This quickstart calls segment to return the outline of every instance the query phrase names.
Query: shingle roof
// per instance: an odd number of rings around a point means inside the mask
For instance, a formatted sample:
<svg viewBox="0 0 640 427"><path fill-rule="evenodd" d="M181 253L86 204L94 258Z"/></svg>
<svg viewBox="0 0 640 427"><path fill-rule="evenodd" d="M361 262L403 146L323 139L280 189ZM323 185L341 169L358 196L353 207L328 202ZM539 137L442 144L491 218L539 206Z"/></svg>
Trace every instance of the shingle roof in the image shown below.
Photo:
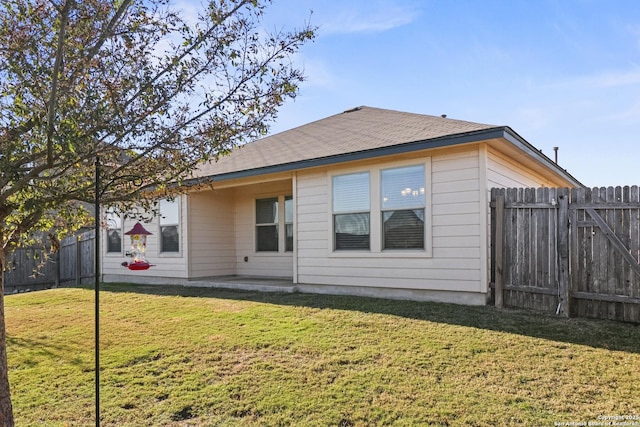
<svg viewBox="0 0 640 427"><path fill-rule="evenodd" d="M274 135L263 138L239 147L231 155L220 158L218 162L204 165L198 172L197 176L213 176L264 168L378 149L449 136L496 128L496 126L427 115L409 113L362 106Z"/></svg>

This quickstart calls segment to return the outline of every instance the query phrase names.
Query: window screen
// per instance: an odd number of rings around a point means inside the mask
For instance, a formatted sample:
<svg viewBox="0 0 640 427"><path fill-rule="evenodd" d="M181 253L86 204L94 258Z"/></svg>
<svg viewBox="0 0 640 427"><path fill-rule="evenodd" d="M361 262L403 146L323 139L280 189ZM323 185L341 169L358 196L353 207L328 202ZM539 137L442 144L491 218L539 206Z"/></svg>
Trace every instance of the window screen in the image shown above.
<svg viewBox="0 0 640 427"><path fill-rule="evenodd" d="M269 198L267 199L260 199L256 200L256 251L263 252L278 252L278 198Z"/></svg>
<svg viewBox="0 0 640 427"><path fill-rule="evenodd" d="M423 165L405 167L390 169L381 171L381 188L382 198L381 202L382 212L382 245L383 249L424 249L425 245L424 238L425 206L426 202L425 179L425 170Z"/></svg>
<svg viewBox="0 0 640 427"><path fill-rule="evenodd" d="M338 250L361 249L370 249L370 187L369 172L334 176L332 185L333 191L333 208L334 248Z"/></svg>
<svg viewBox="0 0 640 427"><path fill-rule="evenodd" d="M120 213L116 210L112 208L107 211L105 221L106 219L107 233L107 253L122 253L122 223Z"/></svg>
<svg viewBox="0 0 640 427"><path fill-rule="evenodd" d="M161 235L160 242L160 248L161 252L179 252L180 248L179 239L179 204L177 200L171 201L163 198L160 202L159 210L160 212L160 231Z"/></svg>

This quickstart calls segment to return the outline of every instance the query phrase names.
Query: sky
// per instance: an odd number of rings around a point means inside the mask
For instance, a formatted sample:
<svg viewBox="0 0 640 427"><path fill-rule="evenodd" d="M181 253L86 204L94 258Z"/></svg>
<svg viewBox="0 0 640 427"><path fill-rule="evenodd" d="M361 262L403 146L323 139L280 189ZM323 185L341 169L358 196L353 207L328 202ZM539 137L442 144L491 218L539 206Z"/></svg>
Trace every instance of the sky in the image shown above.
<svg viewBox="0 0 640 427"><path fill-rule="evenodd" d="M640 185L640 0L274 0L265 17L266 29L299 28L306 20L319 27L315 41L305 45L294 57L295 64L303 68L307 77L296 99L284 104L270 132L276 133L336 114L359 105L437 116L445 114L450 118L509 127L552 159L557 145L559 164L586 186Z"/></svg>

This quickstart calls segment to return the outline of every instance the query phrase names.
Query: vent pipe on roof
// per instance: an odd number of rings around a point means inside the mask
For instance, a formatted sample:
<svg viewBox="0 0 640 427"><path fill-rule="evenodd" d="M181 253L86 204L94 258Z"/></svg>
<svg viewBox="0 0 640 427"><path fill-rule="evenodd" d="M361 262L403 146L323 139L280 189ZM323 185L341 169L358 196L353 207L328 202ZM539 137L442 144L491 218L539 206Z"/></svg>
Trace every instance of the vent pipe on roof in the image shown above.
<svg viewBox="0 0 640 427"><path fill-rule="evenodd" d="M557 147L553 147L554 152L555 156L555 162L557 165L558 161L558 153L559 147L555 146Z"/></svg>
<svg viewBox="0 0 640 427"><path fill-rule="evenodd" d="M359 106L357 107L343 111L343 113L349 113L361 110L362 108L362 106Z"/></svg>

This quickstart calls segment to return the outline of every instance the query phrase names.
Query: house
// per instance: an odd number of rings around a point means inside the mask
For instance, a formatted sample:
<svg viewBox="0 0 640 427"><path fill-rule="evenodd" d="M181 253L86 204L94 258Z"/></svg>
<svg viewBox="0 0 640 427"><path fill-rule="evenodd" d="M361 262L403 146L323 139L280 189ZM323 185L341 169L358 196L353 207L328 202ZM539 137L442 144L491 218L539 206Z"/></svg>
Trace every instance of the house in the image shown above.
<svg viewBox="0 0 640 427"><path fill-rule="evenodd" d="M159 218L144 226L154 234L149 236L147 257L155 267L145 271L132 272L122 268L127 242L117 237L134 224L114 219L104 238L103 280L152 283L226 283L230 286L252 278L278 278L300 292L347 294L480 305L487 303L489 292L489 197L491 187L581 186L575 178L506 126L496 126L368 107L360 107L244 145L217 162L203 165L188 192L172 202L162 201Z"/></svg>

